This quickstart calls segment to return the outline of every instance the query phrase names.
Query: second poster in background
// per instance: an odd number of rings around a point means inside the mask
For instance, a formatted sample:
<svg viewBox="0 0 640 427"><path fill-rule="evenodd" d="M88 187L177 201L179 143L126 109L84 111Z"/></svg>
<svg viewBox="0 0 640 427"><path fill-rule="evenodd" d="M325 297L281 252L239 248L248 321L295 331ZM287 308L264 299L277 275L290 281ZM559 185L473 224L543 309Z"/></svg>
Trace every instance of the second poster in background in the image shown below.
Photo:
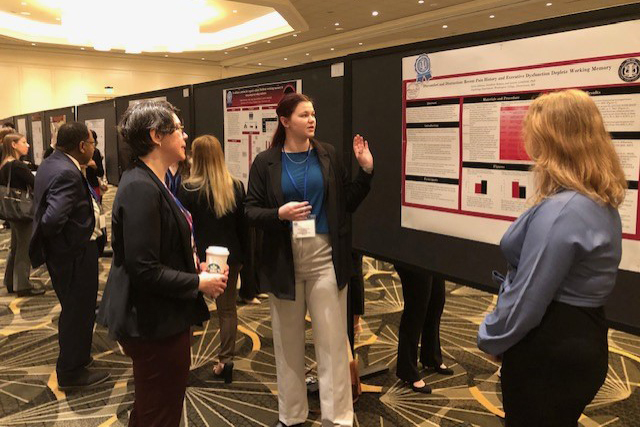
<svg viewBox="0 0 640 427"><path fill-rule="evenodd" d="M270 146L272 137L277 127L276 107L284 95L291 92L302 92L302 79L288 81L249 86L224 90L223 95L224 121L224 143L226 163L232 175L243 182L246 188L248 184L249 171L255 157Z"/></svg>

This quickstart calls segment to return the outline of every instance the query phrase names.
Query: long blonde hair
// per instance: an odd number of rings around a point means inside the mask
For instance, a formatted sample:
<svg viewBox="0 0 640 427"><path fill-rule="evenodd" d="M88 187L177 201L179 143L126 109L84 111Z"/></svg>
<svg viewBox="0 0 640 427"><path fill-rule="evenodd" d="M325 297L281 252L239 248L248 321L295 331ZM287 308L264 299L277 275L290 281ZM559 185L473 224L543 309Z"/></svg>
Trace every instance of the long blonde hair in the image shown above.
<svg viewBox="0 0 640 427"><path fill-rule="evenodd" d="M192 146L192 159L191 174L184 184L189 184L199 191L199 197L205 197L209 206L211 206L217 217L219 218L230 212L235 208L236 204L234 188L234 180L229 172L224 160L224 156L221 145L217 138L211 135L203 135L194 140Z"/></svg>
<svg viewBox="0 0 640 427"><path fill-rule="evenodd" d="M571 89L544 94L534 100L529 108L524 124L523 133L526 151L535 162L534 171L536 176L537 192L533 199L536 204L563 189L570 189L582 193L600 204L618 207L624 199L627 182L618 157L597 106L587 93L579 90Z"/></svg>

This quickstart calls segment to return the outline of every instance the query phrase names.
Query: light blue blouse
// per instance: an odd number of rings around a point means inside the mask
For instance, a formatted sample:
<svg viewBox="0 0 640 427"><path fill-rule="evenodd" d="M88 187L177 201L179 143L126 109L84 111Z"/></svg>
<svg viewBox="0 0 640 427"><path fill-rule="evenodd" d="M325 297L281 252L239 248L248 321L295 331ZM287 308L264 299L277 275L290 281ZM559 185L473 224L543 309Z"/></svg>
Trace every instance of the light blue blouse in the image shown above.
<svg viewBox="0 0 640 427"><path fill-rule="evenodd" d="M621 256L622 234L621 220L616 208L600 205L581 193L567 190L550 197L522 214L509 228L501 240L500 247L510 267L502 282L496 307L483 321L478 331L478 347L488 354L500 355L523 338L531 330L539 325L549 305L553 300L579 307L598 307L604 305L613 289Z"/></svg>

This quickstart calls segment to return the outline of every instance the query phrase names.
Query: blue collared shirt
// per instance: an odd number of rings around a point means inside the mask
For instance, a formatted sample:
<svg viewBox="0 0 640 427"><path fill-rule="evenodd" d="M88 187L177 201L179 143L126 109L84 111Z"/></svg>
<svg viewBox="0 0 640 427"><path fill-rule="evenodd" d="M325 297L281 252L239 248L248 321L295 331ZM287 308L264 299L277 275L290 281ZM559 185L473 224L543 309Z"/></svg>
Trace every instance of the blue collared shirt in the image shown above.
<svg viewBox="0 0 640 427"><path fill-rule="evenodd" d="M488 354L500 355L524 338L527 333L539 325L551 301L557 301L579 307L598 307L604 305L613 289L621 256L622 236L621 220L617 209L610 206L602 206L581 193L566 190L552 196L527 211L511 225L501 240L500 247L509 264L509 270L501 285L496 308L483 320L478 333L478 347Z"/></svg>

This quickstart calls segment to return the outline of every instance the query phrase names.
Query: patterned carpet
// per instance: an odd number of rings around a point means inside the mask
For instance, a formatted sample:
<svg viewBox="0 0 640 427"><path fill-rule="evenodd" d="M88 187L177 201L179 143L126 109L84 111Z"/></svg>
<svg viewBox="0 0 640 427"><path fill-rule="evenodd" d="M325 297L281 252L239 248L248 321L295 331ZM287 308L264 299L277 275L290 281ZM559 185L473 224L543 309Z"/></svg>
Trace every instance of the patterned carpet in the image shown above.
<svg viewBox="0 0 640 427"><path fill-rule="evenodd" d="M363 319L363 331L357 338L357 353L363 366L381 364L389 367L388 373L364 380L363 395L355 405L357 426L502 426L500 387L496 364L490 361L477 349L475 339L479 323L495 302L495 296L451 283L447 283L447 301L442 319L441 338L446 362L456 371L452 377L425 372L425 380L435 389L432 395L417 394L402 386L394 374L396 360L398 325L403 305L402 293L397 276L388 264L366 258L364 267L366 280L366 314ZM101 388L86 392L65 394L57 389L55 366L58 351L57 322L60 310L46 270L41 268L32 272L32 281L42 283L50 290L43 296L16 299L0 289L0 426L81 427L126 426L133 395L131 364L118 345L108 338L103 328L96 327L93 343L94 367L112 373L112 379ZM212 368L219 345L217 317L214 312L211 321L193 332L191 376L183 414L183 426L272 426L277 420L276 378L268 304L265 300L261 305L239 307L239 328L234 383L228 386L213 378ZM610 365L606 382L579 422L582 427L632 427L640 424L640 337L611 330L609 335ZM0 274L4 272L10 236L6 230L0 233ZM105 257L100 264L100 285L104 287L111 260ZM312 369L314 354L309 323L307 364ZM312 412L306 425L320 425L317 413ZM109 207L116 192L112 188L105 197L105 206ZM319 404L317 394L310 397L310 408L318 410ZM216 310L214 301L209 301L211 312Z"/></svg>

